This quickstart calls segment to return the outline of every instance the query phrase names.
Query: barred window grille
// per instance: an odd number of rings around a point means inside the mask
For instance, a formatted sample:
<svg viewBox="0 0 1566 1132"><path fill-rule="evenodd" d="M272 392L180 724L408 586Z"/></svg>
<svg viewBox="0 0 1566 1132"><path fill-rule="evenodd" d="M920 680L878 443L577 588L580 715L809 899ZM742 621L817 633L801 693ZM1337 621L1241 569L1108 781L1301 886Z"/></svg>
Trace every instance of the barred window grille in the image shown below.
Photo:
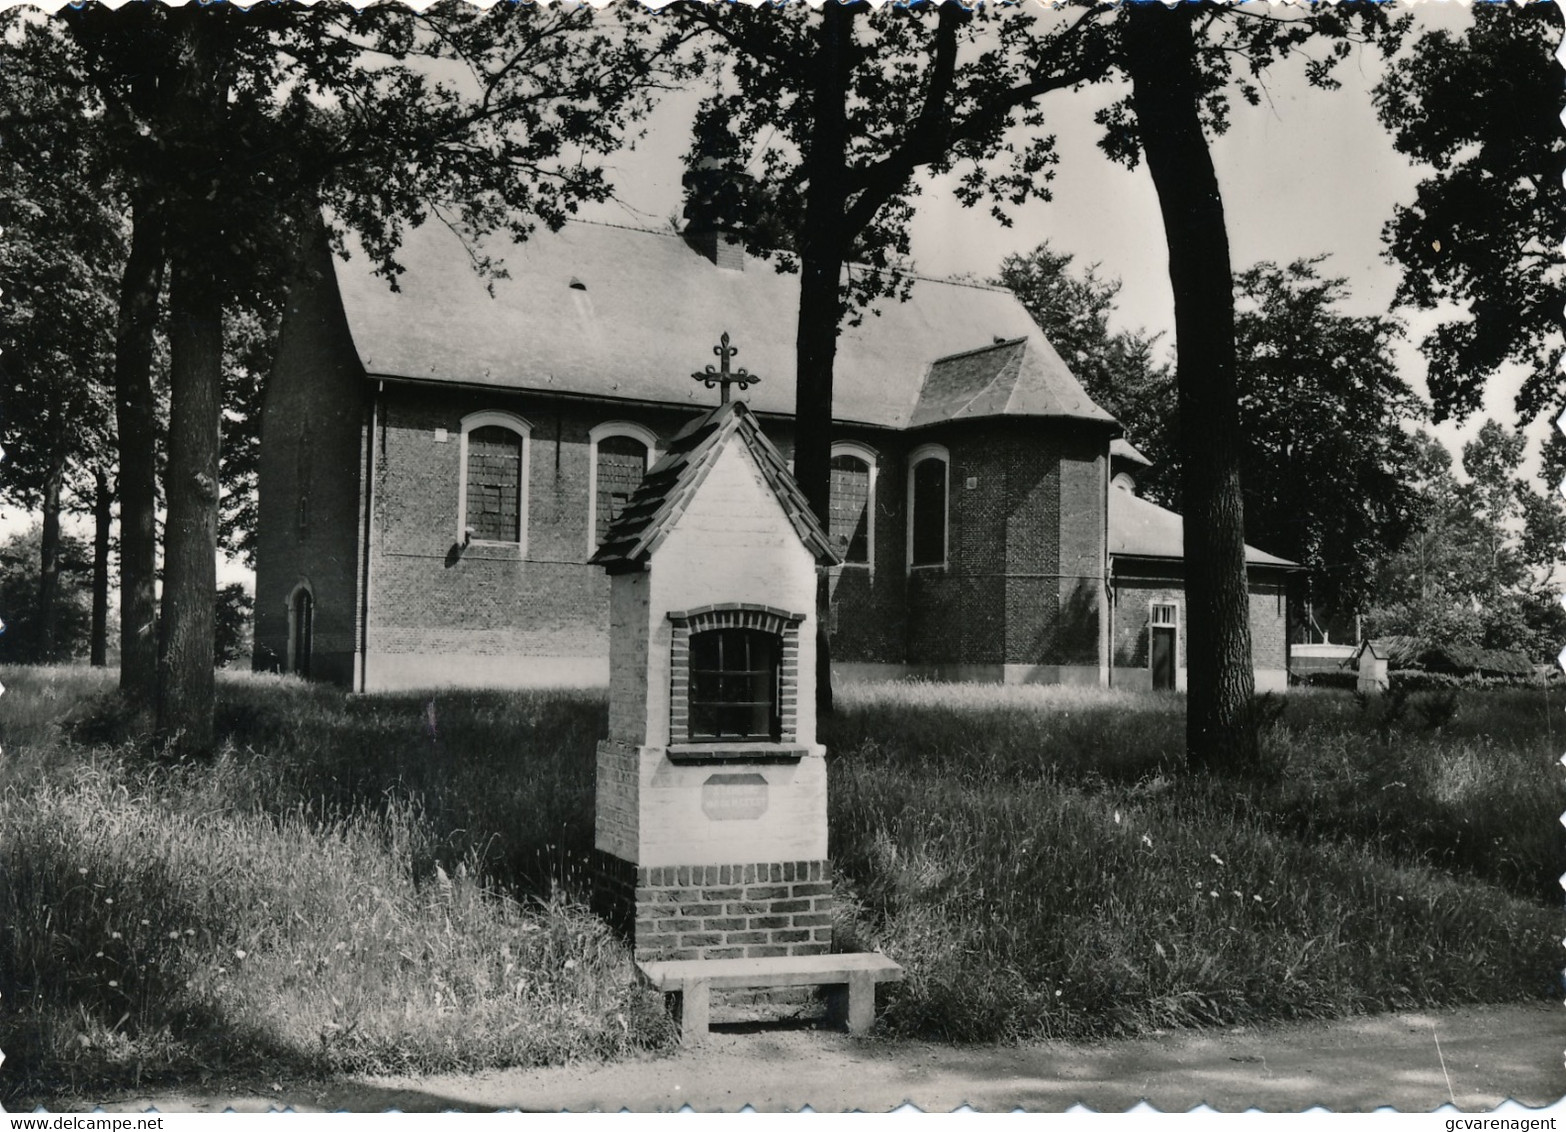
<svg viewBox="0 0 1566 1132"><path fill-rule="evenodd" d="M782 732L779 707L781 638L776 634L757 629L719 628L693 634L690 639L689 697L690 739L696 741L731 740L756 742L779 741Z"/></svg>
<svg viewBox="0 0 1566 1132"><path fill-rule="evenodd" d="M1177 607L1175 603L1160 603L1152 603L1151 612L1151 624L1159 626L1175 626L1177 622Z"/></svg>

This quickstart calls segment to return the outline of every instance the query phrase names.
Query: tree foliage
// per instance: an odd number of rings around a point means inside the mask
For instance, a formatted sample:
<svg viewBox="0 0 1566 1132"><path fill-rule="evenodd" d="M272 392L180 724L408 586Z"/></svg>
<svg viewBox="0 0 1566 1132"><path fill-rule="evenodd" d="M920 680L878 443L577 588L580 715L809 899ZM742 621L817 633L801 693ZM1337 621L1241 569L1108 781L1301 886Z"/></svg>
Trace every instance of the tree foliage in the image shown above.
<svg viewBox="0 0 1566 1132"><path fill-rule="evenodd" d="M1382 560L1399 546L1416 522L1420 501L1407 469L1415 454L1415 442L1401 422L1421 420L1427 409L1399 377L1392 351L1402 331L1390 318L1346 315L1341 308L1350 297L1345 279L1322 276L1320 257L1283 266L1265 262L1238 273L1235 279L1237 379L1246 542L1305 565L1308 579L1296 596L1322 610L1351 617L1366 608ZM1070 256L1054 252L1046 244L1025 256L1009 256L997 281L1014 290L1095 401L1118 417L1129 438L1155 465L1137 478L1140 492L1179 511L1182 450L1173 372L1153 358L1155 342L1144 334L1109 329L1119 282L1100 278L1095 267L1073 272Z"/></svg>
<svg viewBox="0 0 1566 1132"><path fill-rule="evenodd" d="M841 304L843 318L899 290L909 253L909 226L921 188L914 173L957 174L957 196L966 205L984 204L1004 220L1006 206L1048 196L1057 156L1040 101L1044 94L1106 77L1110 61L1100 27L1112 17L1113 5L1081 4L1062 15L1021 6L967 10L954 3L879 8L857 1L829 6L845 26L840 55L827 59L827 15L800 4L773 10L685 3L670 10L673 18L706 32L710 52L724 73L717 89L700 104L688 164L698 178L712 173L703 160L755 171L721 202L720 218L749 239L755 252L784 252L774 260L783 271L798 271L804 250L828 241L851 268ZM832 187L844 200L840 214L819 219L811 231L810 202L827 187L812 179L828 146L841 150ZM813 96L830 79L842 96L827 106ZM826 123L822 110L841 115L841 121Z"/></svg>
<svg viewBox="0 0 1566 1132"><path fill-rule="evenodd" d="M703 34L709 56L725 64L717 89L699 108L690 183L714 205L740 212L707 219L745 229L750 247L779 252L777 265L801 274L795 373L795 474L815 514L826 516L837 340L840 326L879 298L901 295L913 202L919 192L915 172L955 173L962 203L987 202L1004 219L1004 205L1046 195L1055 155L1039 101L1045 94L1105 77L1111 62L1099 27L1114 13L1113 4L1084 3L1064 13L1025 6L966 7L956 2L876 8L862 0L811 7L797 4L771 8L684 3L657 17ZM823 629L817 633L817 710L831 710L830 643ZM739 192L714 192L713 180L726 171ZM821 625L828 623L825 579L817 596ZM756 177L736 177L740 163L759 172Z"/></svg>
<svg viewBox="0 0 1566 1132"><path fill-rule="evenodd" d="M113 358L113 282L124 255L124 225L113 194L101 192L103 165L84 114L57 87L26 71L0 64L0 106L8 107L6 144L0 156L0 302L0 412L9 458L0 470L0 499L42 513L34 630L40 656L57 652L53 639L63 549L60 536L62 511L89 510L97 517L98 581L106 579L108 530L104 469L113 462L114 427L109 377ZM106 606L107 593L98 593L100 610ZM0 54L11 46L0 36Z"/></svg>
<svg viewBox="0 0 1566 1132"><path fill-rule="evenodd" d="M1530 419L1560 400L1561 294L1566 275L1561 254L1566 139L1561 130L1562 70L1553 57L1562 39L1561 10L1550 4L1482 4L1473 6L1473 24L1461 35L1438 29L1421 35L1375 90L1375 106L1398 151L1430 169L1412 204L1400 207L1383 231L1387 253L1403 270L1397 301L1423 310L1460 311L1442 322L1422 343L1436 419L1462 418L1480 406L1485 385L1506 367L1522 367L1526 375L1515 403L1521 419Z"/></svg>
<svg viewBox="0 0 1566 1132"><path fill-rule="evenodd" d="M1255 545L1307 567L1308 599L1315 605L1349 617L1365 608L1380 560L1401 544L1414 522L1418 501L1405 469L1413 457L1413 440L1401 425L1423 418L1425 406L1400 378L1392 350L1402 331L1390 318L1346 315L1340 307L1348 297L1347 280L1320 275L1321 257L1284 266L1259 264L1238 275L1236 324L1243 440L1242 469L1247 539Z"/></svg>
<svg viewBox="0 0 1566 1132"><path fill-rule="evenodd" d="M96 171L81 137L61 123L68 110L51 105L47 92L25 92L20 76L0 68L0 98L44 118L29 129L10 131L0 158L0 296L0 412L4 419L7 458L0 493L10 502L29 509L39 506L45 478L65 469L73 482L84 482L93 460L113 443L113 429L107 377L113 358L114 282L123 253L124 232L113 199L95 190Z"/></svg>
<svg viewBox="0 0 1566 1132"><path fill-rule="evenodd" d="M241 583L230 583L218 588L215 621L214 659L217 666L222 667L236 661L247 660L252 649L254 600Z"/></svg>
<svg viewBox="0 0 1566 1132"><path fill-rule="evenodd" d="M59 663L86 656L89 646L92 548L74 535L60 535L58 551L58 582L53 599L52 642L44 632L45 611L40 601L42 524L36 524L0 543L0 617L4 617L0 638L0 663L13 664Z"/></svg>
<svg viewBox="0 0 1566 1132"><path fill-rule="evenodd" d="M246 296L274 292L300 233L325 208L339 235L351 230L382 272L395 279L402 231L434 218L471 240L497 228L523 239L536 223L558 225L583 201L607 197L608 182L589 156L613 147L647 104L646 94L681 68L678 36L627 36L619 19L595 21L589 8L507 7L484 11L453 2L415 13L392 5L369 9L142 5L72 8L57 21L20 21L12 26L12 46L65 97L88 103L113 162L107 173L130 201L133 253L121 289L119 359L134 357L115 383L146 423L149 322L164 264L169 272L170 443L157 683L159 729L198 753L211 745L212 659L225 339ZM137 458L137 533L150 529L152 460ZM140 542L134 566L142 597L150 596L150 558ZM242 447L231 452L228 474L243 480L250 454ZM127 639L142 642L148 625L136 624ZM474 252L480 270L503 270Z"/></svg>
<svg viewBox="0 0 1566 1132"><path fill-rule="evenodd" d="M1523 436L1489 420L1462 452L1463 481L1457 477L1448 449L1427 434L1417 435L1415 457L1409 464L1421 505L1419 521L1399 552L1389 558L1381 571L1369 623L1373 634L1409 634L1437 643L1455 643L1525 651L1538 661L1552 659L1566 633L1566 620L1555 594L1562 582L1562 543L1566 541L1566 510L1558 496L1539 491L1519 475L1525 446Z"/></svg>
<svg viewBox="0 0 1566 1132"><path fill-rule="evenodd" d="M1194 2L1169 8L1154 4L1126 5L1118 59L1131 82L1130 96L1102 113L1104 152L1130 166L1145 159L1157 193L1168 250L1174 308L1178 410L1181 427L1181 508L1184 516L1188 667L1187 754L1193 768L1241 767L1254 762L1259 750L1252 708L1254 689L1246 575L1233 283L1224 208L1207 141L1207 131L1221 132L1226 123L1230 83L1251 103L1259 101L1258 76L1279 60L1301 55L1311 85L1334 87L1333 67L1352 53L1355 38L1390 45L1400 36L1400 24L1375 3L1312 7L1291 15L1263 7Z"/></svg>

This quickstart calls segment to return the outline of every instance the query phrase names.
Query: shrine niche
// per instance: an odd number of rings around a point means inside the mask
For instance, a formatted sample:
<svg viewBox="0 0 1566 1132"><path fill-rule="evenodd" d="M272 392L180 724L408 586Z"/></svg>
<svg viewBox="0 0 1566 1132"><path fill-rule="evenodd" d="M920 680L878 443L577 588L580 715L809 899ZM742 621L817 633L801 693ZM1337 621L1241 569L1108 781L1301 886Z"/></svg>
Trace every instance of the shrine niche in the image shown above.
<svg viewBox="0 0 1566 1132"><path fill-rule="evenodd" d="M691 376L724 387L724 402L682 429L609 528L593 560L611 575L609 735L597 748L596 904L633 942L636 959L722 959L823 954L831 945L831 869L828 861L825 750L815 739L816 568L837 559L785 463L744 403L727 399L728 386L758 380L728 366L733 352L726 334L718 352L723 365Z"/></svg>

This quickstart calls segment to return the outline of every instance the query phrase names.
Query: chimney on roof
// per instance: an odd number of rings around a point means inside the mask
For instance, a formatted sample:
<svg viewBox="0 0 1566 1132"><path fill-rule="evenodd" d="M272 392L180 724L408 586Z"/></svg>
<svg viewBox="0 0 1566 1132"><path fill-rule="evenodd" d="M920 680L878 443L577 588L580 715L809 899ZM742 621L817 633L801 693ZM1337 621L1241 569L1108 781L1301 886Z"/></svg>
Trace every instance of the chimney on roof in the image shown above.
<svg viewBox="0 0 1566 1132"><path fill-rule="evenodd" d="M745 155L730 126L728 108L721 103L699 111L693 126L693 142L682 181L685 191L683 235L689 245L722 269L744 270L746 236L752 231L758 202L756 181L745 169Z"/></svg>
<svg viewBox="0 0 1566 1132"><path fill-rule="evenodd" d="M683 234L687 244L721 268L742 271L745 265L745 249L742 218L753 179L745 171L717 157L703 156L686 172L682 180L686 190L686 201L683 212L686 223Z"/></svg>

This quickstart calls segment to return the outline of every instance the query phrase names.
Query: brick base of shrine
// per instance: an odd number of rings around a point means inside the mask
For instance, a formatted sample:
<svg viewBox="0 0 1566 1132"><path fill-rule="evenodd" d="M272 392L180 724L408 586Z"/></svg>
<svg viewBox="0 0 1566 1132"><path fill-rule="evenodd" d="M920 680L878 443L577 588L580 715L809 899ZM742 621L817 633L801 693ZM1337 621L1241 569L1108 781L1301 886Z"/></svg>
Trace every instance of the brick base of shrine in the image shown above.
<svg viewBox="0 0 1566 1132"><path fill-rule="evenodd" d="M594 855L594 909L632 943L635 959L714 959L819 954L830 951L832 936L831 863L826 860L693 866L639 866L598 850Z"/></svg>

